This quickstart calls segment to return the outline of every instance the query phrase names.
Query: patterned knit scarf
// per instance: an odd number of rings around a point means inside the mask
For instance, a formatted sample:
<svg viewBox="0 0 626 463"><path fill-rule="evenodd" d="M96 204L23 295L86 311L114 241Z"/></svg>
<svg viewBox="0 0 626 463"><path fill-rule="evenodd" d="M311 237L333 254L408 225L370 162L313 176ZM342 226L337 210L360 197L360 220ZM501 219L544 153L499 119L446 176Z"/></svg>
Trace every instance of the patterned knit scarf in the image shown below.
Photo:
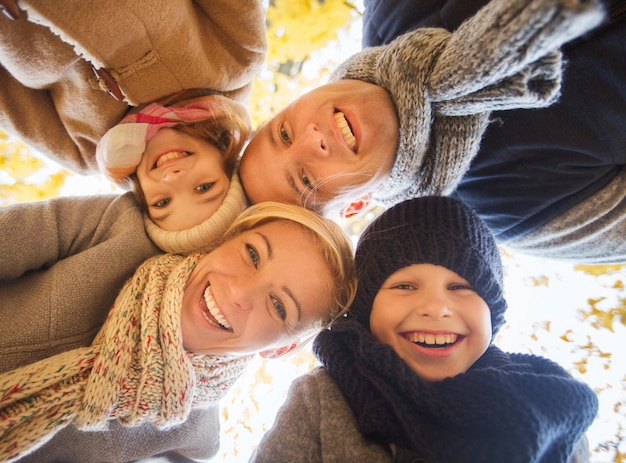
<svg viewBox="0 0 626 463"><path fill-rule="evenodd" d="M507 354L492 345L467 372L442 381L429 383L422 381L394 351L390 346L377 342L367 330L353 321L338 324L318 335L314 344L314 352L343 392L355 415L360 432L368 439L384 445L394 444L423 460L442 463L449 462L566 462L576 443L593 420L598 408L597 396L589 387L570 376L564 369L547 359L526 354Z"/></svg>
<svg viewBox="0 0 626 463"><path fill-rule="evenodd" d="M388 91L396 106L400 123L399 144L395 161L391 171L374 193L374 199L387 206L418 196L450 194L467 170L480 145L491 111L521 108L545 107L555 102L559 94L561 82L561 54L556 51L563 44L581 35L599 23L603 16L598 0L493 0L453 32L440 28L420 28L400 36L386 46L366 48L345 61L334 73L331 80L356 79L376 84Z"/></svg>
<svg viewBox="0 0 626 463"><path fill-rule="evenodd" d="M147 260L126 284L117 299L106 321L90 347L78 348L0 375L0 459L12 461L36 449L53 437L55 433L71 423L81 430L106 430L108 420L117 420L128 427L148 422L163 430L184 422L193 408L213 404L223 397L245 368L251 356L216 356L192 354L183 350L180 332L180 311L184 289L189 275L203 254L196 254L185 257L167 254Z"/></svg>

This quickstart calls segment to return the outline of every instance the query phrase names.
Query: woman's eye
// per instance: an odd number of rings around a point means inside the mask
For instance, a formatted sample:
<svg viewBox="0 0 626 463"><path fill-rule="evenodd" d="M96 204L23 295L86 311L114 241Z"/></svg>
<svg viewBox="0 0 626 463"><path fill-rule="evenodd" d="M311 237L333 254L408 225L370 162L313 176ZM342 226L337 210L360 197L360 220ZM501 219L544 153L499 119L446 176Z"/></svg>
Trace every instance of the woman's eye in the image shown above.
<svg viewBox="0 0 626 463"><path fill-rule="evenodd" d="M201 192L205 192L210 190L214 185L214 183L204 183L200 185L199 185L196 187L195 188L196 191Z"/></svg>
<svg viewBox="0 0 626 463"><path fill-rule="evenodd" d="M170 203L171 199L172 198L164 198L154 203L153 207L158 208L163 208L167 206Z"/></svg>
<svg viewBox="0 0 626 463"><path fill-rule="evenodd" d="M285 126L281 124L279 128L279 134L282 141L286 143L291 143L291 140L288 133L284 127Z"/></svg>
<svg viewBox="0 0 626 463"><path fill-rule="evenodd" d="M275 309L281 320L285 320L287 315L286 310L284 306L281 301L277 298L272 296L270 296L271 301Z"/></svg>
<svg viewBox="0 0 626 463"><path fill-rule="evenodd" d="M313 188L312 182L309 179L305 174L302 174L301 176L301 180L306 189L312 190Z"/></svg>
<svg viewBox="0 0 626 463"><path fill-rule="evenodd" d="M259 261L259 257L258 253L254 247L252 245L246 244L246 248L249 255L251 261L255 268L258 268Z"/></svg>

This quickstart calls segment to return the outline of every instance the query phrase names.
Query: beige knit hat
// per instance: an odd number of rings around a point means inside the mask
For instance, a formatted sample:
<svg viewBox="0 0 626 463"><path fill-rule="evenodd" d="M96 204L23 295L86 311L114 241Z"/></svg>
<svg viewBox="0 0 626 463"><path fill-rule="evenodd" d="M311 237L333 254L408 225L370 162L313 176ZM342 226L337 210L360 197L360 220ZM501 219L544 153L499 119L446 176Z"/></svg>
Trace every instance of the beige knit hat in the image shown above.
<svg viewBox="0 0 626 463"><path fill-rule="evenodd" d="M247 207L247 200L239 179L237 166L232 174L229 190L220 208L209 218L200 224L192 228L178 231L167 231L160 228L144 213L144 221L147 234L156 245L165 252L174 253L188 253L212 249L238 215Z"/></svg>

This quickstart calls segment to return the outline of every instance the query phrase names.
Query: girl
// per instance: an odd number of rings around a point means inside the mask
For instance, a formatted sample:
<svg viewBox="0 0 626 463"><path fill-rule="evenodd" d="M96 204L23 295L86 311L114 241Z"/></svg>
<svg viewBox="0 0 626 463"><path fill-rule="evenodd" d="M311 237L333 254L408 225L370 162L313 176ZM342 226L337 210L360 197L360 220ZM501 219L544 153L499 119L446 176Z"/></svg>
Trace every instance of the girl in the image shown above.
<svg viewBox="0 0 626 463"><path fill-rule="evenodd" d="M342 321L321 333L314 342L314 352L324 366L295 381L275 424L260 443L252 462L356 461L383 462L399 461L474 462L572 462L575 446L593 420L598 406L596 394L552 361L532 355L501 352L492 342L503 323L507 304L503 296L502 265L494 239L484 223L464 204L445 197L427 197L404 202L386 211L367 228L358 245L356 255L359 288L350 312L352 320ZM579 461L589 460L584 453Z"/></svg>
<svg viewBox="0 0 626 463"><path fill-rule="evenodd" d="M293 349L341 315L354 296L356 281L349 240L335 224L299 207L270 203L251 207L233 223L220 246L210 252L186 256L167 254L148 260L124 286L94 342L0 375L2 425L0 456L9 462L28 455L25 461L128 461L168 452L180 458L210 458L218 447L217 403L241 373L255 352L273 359ZM71 321L77 313L66 313L67 336L72 338Z"/></svg>
<svg viewBox="0 0 626 463"><path fill-rule="evenodd" d="M219 95L207 95L166 107L153 103L128 116L107 132L96 148L96 156L101 170L116 183L129 183L147 215L145 228L154 242L167 252L189 251L194 249L173 249L168 243L184 236L201 236L203 244L220 237L228 224L246 207L246 200L237 178L236 165L239 154L250 133L250 122L247 112L241 104ZM213 220L214 214L220 214Z"/></svg>

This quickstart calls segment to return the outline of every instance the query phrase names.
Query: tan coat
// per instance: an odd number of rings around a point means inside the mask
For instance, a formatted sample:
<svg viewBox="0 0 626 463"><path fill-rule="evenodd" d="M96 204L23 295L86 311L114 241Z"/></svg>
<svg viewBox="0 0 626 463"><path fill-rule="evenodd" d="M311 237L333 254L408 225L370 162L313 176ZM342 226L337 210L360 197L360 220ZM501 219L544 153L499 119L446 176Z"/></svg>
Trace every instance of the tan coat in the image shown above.
<svg viewBox="0 0 626 463"><path fill-rule="evenodd" d="M247 102L252 80L264 60L266 48L264 14L260 1L252 0L129 0L125 2L69 0L50 2L46 0L19 0L18 5L24 12L14 21L0 14L0 127L69 168L83 173L96 172L95 146L104 133L121 119L131 106L154 101L166 101L198 94L193 89L223 93L243 103ZM124 101L116 101L101 85L104 81L96 77L93 69L106 69L123 94Z"/></svg>

